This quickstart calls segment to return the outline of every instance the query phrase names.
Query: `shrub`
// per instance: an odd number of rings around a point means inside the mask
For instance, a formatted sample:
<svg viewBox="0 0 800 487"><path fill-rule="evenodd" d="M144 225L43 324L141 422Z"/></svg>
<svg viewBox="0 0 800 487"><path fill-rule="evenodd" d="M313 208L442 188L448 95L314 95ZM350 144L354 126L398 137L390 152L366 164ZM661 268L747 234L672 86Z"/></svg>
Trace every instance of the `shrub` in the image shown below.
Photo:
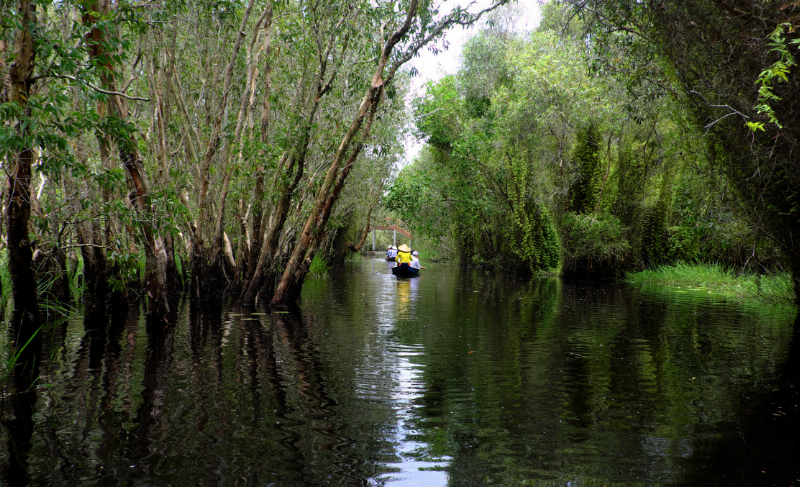
<svg viewBox="0 0 800 487"><path fill-rule="evenodd" d="M563 217L561 223L564 258L563 273L567 276L576 276L616 277L621 275L626 258L630 252L631 246L625 236L625 229L619 219L612 215L578 214L569 213Z"/></svg>

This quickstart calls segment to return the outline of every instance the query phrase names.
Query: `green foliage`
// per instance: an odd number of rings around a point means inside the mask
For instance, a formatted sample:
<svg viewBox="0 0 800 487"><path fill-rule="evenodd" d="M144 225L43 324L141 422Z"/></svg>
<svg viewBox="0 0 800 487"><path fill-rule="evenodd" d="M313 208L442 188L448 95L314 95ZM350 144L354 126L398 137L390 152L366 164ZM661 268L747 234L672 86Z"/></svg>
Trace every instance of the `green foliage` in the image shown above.
<svg viewBox="0 0 800 487"><path fill-rule="evenodd" d="M107 254L108 263L118 271L113 275L108 277L108 283L111 290L117 292L122 292L126 290L133 284L137 283L140 275L144 275L145 260L145 256L143 252L130 252L123 247L118 247L117 250L113 250Z"/></svg>
<svg viewBox="0 0 800 487"><path fill-rule="evenodd" d="M600 167L600 151L599 147L600 139L599 130L592 124L578 135L578 140L574 149L574 156L578 166L578 181L571 186L570 190L571 198L571 210L577 213L584 213L593 212L596 204L599 189Z"/></svg>
<svg viewBox="0 0 800 487"><path fill-rule="evenodd" d="M618 218L612 215L578 214L567 213L562 219L561 226L564 235L562 239L565 253L563 268L565 274L573 276L587 275L608 276L620 275L624 269L625 261L631 249L630 243L625 237L626 229Z"/></svg>
<svg viewBox="0 0 800 487"><path fill-rule="evenodd" d="M653 58L654 47L625 32L600 36L587 45L583 33L589 24L564 24L572 15L559 6L548 6L545 25L526 40L488 29L467 42L459 74L429 84L426 96L414 102L418 137L424 137L429 146L412 166L404 169L384 200L388 207L431 239L449 232L462 264L486 265L518 263L517 269L554 268L551 250L560 246L563 273L573 275L616 276L624 271L686 259L775 268L778 252L728 207L725 183L704 154L705 142L697 136L689 113L666 94L675 89L672 79L659 79L672 69ZM638 12L615 12L622 18L639 18L648 14L637 7Z"/></svg>
<svg viewBox="0 0 800 487"><path fill-rule="evenodd" d="M677 263L670 265L664 265L634 273L627 274L625 278L628 282L638 285L655 284L665 286L704 291L709 293L743 299L756 299L770 303L792 304L794 297L791 276L785 272L773 272L765 274L757 274L745 272L739 272L716 263L701 264Z"/></svg>
<svg viewBox="0 0 800 487"><path fill-rule="evenodd" d="M458 120L463 118L460 96L456 88L456 78L452 76L446 76L435 83L428 83L425 97L416 98L413 102L418 137L426 137L428 143L442 151L450 151L458 136Z"/></svg>
<svg viewBox="0 0 800 487"><path fill-rule="evenodd" d="M326 276L330 268L328 262L320 254L316 254L313 258L309 267L308 275L312 278L321 278Z"/></svg>
<svg viewBox="0 0 800 487"><path fill-rule="evenodd" d="M643 261L650 264L663 260L670 252L669 243L669 236L667 228L670 217L670 209L673 201L672 194L673 179L671 170L667 170L662 176L661 188L659 194L658 200L655 206L645 212L643 228L642 257Z"/></svg>
<svg viewBox="0 0 800 487"><path fill-rule="evenodd" d="M776 116L775 111L772 105L781 101L781 97L775 94L773 88L773 83L789 82L788 74L792 68L797 65L794 59L794 55L790 50L792 44L800 45L800 37L790 41L783 36L795 30L790 22L783 22L769 36L769 41L770 52L778 53L779 59L768 68L762 71L755 82L759 85L758 98L755 108L758 114L766 114L770 123L774 124L779 128L783 128ZM764 124L760 122L746 122L747 127L754 132L758 130L764 131Z"/></svg>
<svg viewBox="0 0 800 487"><path fill-rule="evenodd" d="M0 295L0 317L4 317L4 312L10 302L12 293L12 288L11 277L8 265L8 251L0 252L0 286L2 286L2 292Z"/></svg>
<svg viewBox="0 0 800 487"><path fill-rule="evenodd" d="M37 283L37 290L40 315L46 319L65 318L71 313L75 311L73 307L57 298L52 291L53 287L62 276L60 275L48 276L44 279L40 279Z"/></svg>

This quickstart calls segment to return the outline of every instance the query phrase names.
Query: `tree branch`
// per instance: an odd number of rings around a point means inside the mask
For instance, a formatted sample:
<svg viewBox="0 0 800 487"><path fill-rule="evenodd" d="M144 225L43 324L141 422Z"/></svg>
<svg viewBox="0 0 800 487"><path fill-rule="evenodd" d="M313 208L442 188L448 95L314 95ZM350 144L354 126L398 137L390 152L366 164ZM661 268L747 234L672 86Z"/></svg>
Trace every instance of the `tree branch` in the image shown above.
<svg viewBox="0 0 800 487"><path fill-rule="evenodd" d="M99 87L88 81L84 80L80 80L73 76L69 75L61 75L51 74L49 75L42 76L42 78L50 77L60 79L67 79L72 81L84 83L85 84L96 91L103 94L122 97L131 100L148 101L149 103L150 99L149 98L137 97L130 96L125 94L125 93L106 90Z"/></svg>

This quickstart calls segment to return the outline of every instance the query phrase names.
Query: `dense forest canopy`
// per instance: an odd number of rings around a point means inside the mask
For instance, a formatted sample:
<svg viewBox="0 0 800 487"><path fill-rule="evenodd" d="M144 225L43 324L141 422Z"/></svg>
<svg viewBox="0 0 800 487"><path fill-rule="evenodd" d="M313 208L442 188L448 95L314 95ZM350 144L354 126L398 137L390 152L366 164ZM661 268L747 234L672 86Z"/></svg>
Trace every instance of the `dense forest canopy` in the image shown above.
<svg viewBox="0 0 800 487"><path fill-rule="evenodd" d="M800 7L796 2L566 2L545 3L541 25L532 33L517 33L498 22L484 28L465 47L459 73L428 84L424 95L414 103L416 135L427 143L418 160L403 171L388 193L385 203L443 253L454 253L463 264L498 266L528 272L550 271L569 276L613 277L632 270L678 261L715 263L747 272L790 272L796 298L800 296L800 221L797 108Z"/></svg>
<svg viewBox="0 0 800 487"><path fill-rule="evenodd" d="M629 2L567 1L542 4L542 24L531 33L512 30L513 5L500 0L483 5L405 1L250 0L213 2L100 0L52 1L3 1L0 43L0 151L7 182L3 189L4 302L13 294L14 326L35 328L41 296L65 301L78 292L95 307L145 298L150 319L168 323L174 310L169 300L186 287L194 300L229 292L250 305L260 297L279 307L294 302L312 265L321 257L340 260L347 249L361 250L373 219L390 217L413 230L416 245L468 265L501 267L519 272L558 272L567 276L613 276L665 262L688 261L715 262L753 272L789 272L800 298L800 173L798 165L798 3L706 0ZM422 49L441 50L448 29L487 20L465 46L460 71L427 84L423 96L409 94L410 78L418 73L407 65ZM426 143L417 160L397 172L408 131Z"/></svg>

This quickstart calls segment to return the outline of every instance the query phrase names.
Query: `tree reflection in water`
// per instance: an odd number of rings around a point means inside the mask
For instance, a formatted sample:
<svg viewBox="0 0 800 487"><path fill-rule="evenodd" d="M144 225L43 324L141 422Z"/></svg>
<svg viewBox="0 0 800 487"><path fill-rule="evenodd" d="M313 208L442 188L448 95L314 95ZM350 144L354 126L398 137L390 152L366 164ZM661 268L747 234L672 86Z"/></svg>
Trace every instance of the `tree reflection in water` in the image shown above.
<svg viewBox="0 0 800 487"><path fill-rule="evenodd" d="M53 329L42 345L44 361L30 376L48 385L8 398L4 406L4 454L1 473L4 482L23 483L27 474L35 485L117 484L180 485L377 485L504 485L535 484L664 485L791 485L797 477L798 390L800 343L794 315L698 295L640 291L617 285L572 283L551 279L526 281L433 264L420 279L400 280L386 272L373 272L373 261L351 263L341 274L307 283L299 313L242 308L228 302L182 303L179 321L164 329L149 329L140 313L80 315Z"/></svg>

